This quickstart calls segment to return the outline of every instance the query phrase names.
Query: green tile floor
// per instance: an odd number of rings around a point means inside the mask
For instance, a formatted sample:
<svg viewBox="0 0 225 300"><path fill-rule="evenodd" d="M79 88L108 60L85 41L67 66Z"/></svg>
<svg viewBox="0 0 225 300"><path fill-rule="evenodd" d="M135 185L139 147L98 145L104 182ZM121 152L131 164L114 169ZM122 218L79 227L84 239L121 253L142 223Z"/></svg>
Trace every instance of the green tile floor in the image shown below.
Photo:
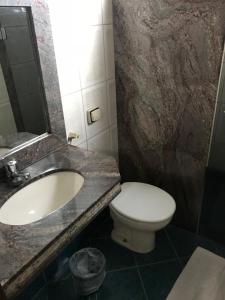
<svg viewBox="0 0 225 300"><path fill-rule="evenodd" d="M109 217L108 212L104 213L91 223L79 238L79 244L77 238L64 252L63 256L70 256L74 251L86 246L96 247L103 252L106 258L106 268L107 272L105 280L102 286L98 292L88 297L80 297L75 294L71 276L68 270L60 282L52 282L51 278L54 278L54 263L48 267L44 273L45 285L32 296L32 286L21 295L18 300L98 300L163 300L165 299L189 258L197 246L201 246L221 256L225 256L225 247L212 241L171 225L164 230L157 232L156 247L150 254L137 254L118 245L110 239L110 234L112 227L112 223Z"/></svg>

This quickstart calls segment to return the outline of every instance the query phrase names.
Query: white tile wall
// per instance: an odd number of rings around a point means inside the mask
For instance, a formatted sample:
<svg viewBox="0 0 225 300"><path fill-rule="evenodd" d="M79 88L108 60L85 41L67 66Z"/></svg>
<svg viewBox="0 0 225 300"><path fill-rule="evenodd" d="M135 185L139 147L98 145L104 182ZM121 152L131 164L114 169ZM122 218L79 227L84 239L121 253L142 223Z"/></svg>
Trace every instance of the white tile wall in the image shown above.
<svg viewBox="0 0 225 300"><path fill-rule="evenodd" d="M72 93L81 89L79 70L78 66L79 56L78 44L77 38L70 38L77 35L76 30L72 30L73 25L72 21L68 15L68 9L66 9L58 2L53 3L53 0L49 3L50 5L51 19L54 44L58 73L61 95L63 96Z"/></svg>
<svg viewBox="0 0 225 300"><path fill-rule="evenodd" d="M5 103L6 99L8 101L9 99L7 90L5 82L5 80L2 69L1 64L0 65L0 103Z"/></svg>
<svg viewBox="0 0 225 300"><path fill-rule="evenodd" d="M99 134L88 140L88 150L95 151L105 152L106 154L110 154L112 153L111 140L110 130L108 128L107 130L102 132Z"/></svg>
<svg viewBox="0 0 225 300"><path fill-rule="evenodd" d="M4 135L16 133L17 131L15 123L14 118L11 107L10 102L3 104L0 105L0 121L1 135L5 136Z"/></svg>
<svg viewBox="0 0 225 300"><path fill-rule="evenodd" d="M86 150L88 149L87 141L84 142L80 144L77 144L78 147Z"/></svg>
<svg viewBox="0 0 225 300"><path fill-rule="evenodd" d="M102 24L102 13L101 0L79 0L75 2L77 2L79 7L78 6L77 12L81 17L81 24L90 25L95 25Z"/></svg>
<svg viewBox="0 0 225 300"><path fill-rule="evenodd" d="M103 30L102 26L88 26L83 28L81 37L80 46L80 68L81 84L82 88L85 88L103 81L105 80L105 70L104 49L103 34Z"/></svg>
<svg viewBox="0 0 225 300"><path fill-rule="evenodd" d="M111 144L111 152L112 150L111 154L115 156L117 159L118 153L118 134L117 125L115 125L110 128Z"/></svg>
<svg viewBox="0 0 225 300"><path fill-rule="evenodd" d="M105 53L106 71L106 77L107 79L114 78L115 76L115 72L114 53L114 47L113 30L113 26L111 25L104 25L104 43Z"/></svg>
<svg viewBox="0 0 225 300"><path fill-rule="evenodd" d="M13 114L9 98L2 69L1 64L0 65L0 122L1 134L4 135L15 133L17 132L17 130Z"/></svg>
<svg viewBox="0 0 225 300"><path fill-rule="evenodd" d="M118 149L117 134L116 103L114 55L114 50L112 18L112 0L67 0L67 4L64 8L59 1L49 0L50 13L59 80L67 135L71 132L78 134L80 138L73 140L73 144L86 149L112 154L117 158L117 147ZM87 124L86 110L101 107L102 116L100 120L91 125Z"/></svg>
<svg viewBox="0 0 225 300"><path fill-rule="evenodd" d="M74 139L72 144L77 145L86 141L86 135L84 119L83 103L81 91L68 95L62 97L63 110L65 118L65 123L67 136L71 133L75 133L79 135L79 139L75 140Z"/></svg>
<svg viewBox="0 0 225 300"><path fill-rule="evenodd" d="M109 126L108 108L107 97L106 82L101 83L90 88L88 88L82 91L83 95L84 107L84 111L87 112L88 110L92 110L96 108L99 108L101 112L101 116L100 120L91 124L86 123L86 129L87 137L88 139L94 136L104 129L108 128Z"/></svg>
<svg viewBox="0 0 225 300"><path fill-rule="evenodd" d="M81 89L80 79L78 69L78 64L76 60L71 52L67 50L61 52L61 50L65 50L60 48L60 52L56 53L56 57L58 64L57 64L60 87L61 95L65 95L70 94Z"/></svg>
<svg viewBox="0 0 225 300"><path fill-rule="evenodd" d="M113 79L107 81L107 90L108 104L109 108L108 106L109 112L108 110L109 118L109 124L112 126L116 124L117 124L117 112L116 95L116 89L115 80Z"/></svg>
<svg viewBox="0 0 225 300"><path fill-rule="evenodd" d="M113 23L113 19L112 16L113 18L112 5L112 1L108 0L102 0L103 21L103 24L111 24Z"/></svg>

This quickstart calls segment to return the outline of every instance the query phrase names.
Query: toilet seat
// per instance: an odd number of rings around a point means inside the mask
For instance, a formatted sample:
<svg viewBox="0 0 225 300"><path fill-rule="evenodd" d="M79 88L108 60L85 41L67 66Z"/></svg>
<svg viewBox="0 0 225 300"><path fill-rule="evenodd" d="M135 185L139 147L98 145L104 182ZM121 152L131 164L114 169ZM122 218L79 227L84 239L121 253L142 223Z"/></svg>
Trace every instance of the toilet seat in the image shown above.
<svg viewBox="0 0 225 300"><path fill-rule="evenodd" d="M110 207L115 211L127 218L139 222L160 222L168 219L174 214L176 207L175 201L168 193L157 187L148 184L136 182L127 182L123 184L122 183L121 188L122 192L111 202Z"/></svg>

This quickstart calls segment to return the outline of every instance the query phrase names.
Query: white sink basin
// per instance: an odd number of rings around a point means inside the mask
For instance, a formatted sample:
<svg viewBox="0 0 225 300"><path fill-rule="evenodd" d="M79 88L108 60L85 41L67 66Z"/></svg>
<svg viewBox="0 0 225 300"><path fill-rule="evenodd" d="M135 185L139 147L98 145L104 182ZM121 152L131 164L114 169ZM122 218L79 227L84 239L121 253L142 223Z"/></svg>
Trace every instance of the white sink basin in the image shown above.
<svg viewBox="0 0 225 300"><path fill-rule="evenodd" d="M84 178L80 174L70 171L64 171L62 172L57 172L46 176L26 186L10 197L0 209L0 222L10 225L25 225L41 219L63 206L75 197L79 192L84 182Z"/></svg>

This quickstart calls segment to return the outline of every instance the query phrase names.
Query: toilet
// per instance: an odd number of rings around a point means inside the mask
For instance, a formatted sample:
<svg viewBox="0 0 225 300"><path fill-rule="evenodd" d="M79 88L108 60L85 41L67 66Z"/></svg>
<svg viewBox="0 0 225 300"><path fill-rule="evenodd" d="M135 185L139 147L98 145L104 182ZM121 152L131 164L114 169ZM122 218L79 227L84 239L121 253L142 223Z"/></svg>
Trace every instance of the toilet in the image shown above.
<svg viewBox="0 0 225 300"><path fill-rule="evenodd" d="M155 232L165 227L171 221L176 209L176 205L174 200L168 193L157 187L149 184L134 182L126 182L121 185L121 193L110 203L110 214L113 220L113 228L111 236L114 241L131 250L140 253L147 253L153 250L155 246Z"/></svg>

